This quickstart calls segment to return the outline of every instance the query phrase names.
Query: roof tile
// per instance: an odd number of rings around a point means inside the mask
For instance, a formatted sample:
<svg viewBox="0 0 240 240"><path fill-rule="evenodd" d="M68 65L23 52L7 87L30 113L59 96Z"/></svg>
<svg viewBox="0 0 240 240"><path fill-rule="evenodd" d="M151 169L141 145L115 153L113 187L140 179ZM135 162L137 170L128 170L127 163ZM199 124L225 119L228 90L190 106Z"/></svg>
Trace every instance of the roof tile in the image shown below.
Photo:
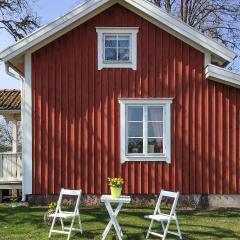
<svg viewBox="0 0 240 240"><path fill-rule="evenodd" d="M7 89L2 89L4 90L0 90L0 111L3 110L21 110L21 94L20 90L14 89L11 90Z"/></svg>

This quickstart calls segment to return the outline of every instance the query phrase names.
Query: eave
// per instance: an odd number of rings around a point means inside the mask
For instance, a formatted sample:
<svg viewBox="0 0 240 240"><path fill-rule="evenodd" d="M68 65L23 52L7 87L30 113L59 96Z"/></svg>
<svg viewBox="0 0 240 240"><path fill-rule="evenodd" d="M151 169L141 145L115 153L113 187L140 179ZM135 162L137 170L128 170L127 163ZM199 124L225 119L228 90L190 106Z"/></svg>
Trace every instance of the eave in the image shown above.
<svg viewBox="0 0 240 240"><path fill-rule="evenodd" d="M203 52L208 52L217 57L222 64L233 61L232 60L237 56L232 50L228 49L214 40L207 37L176 18L174 18L146 0L89 0L75 8L63 16L40 28L31 34L4 50L0 54L0 59L6 62L11 60L24 54L28 51L35 51L45 45L69 31L78 25L84 22L108 8L116 3L118 3L124 6L163 29L177 37L178 37L194 47L195 47Z"/></svg>
<svg viewBox="0 0 240 240"><path fill-rule="evenodd" d="M210 64L205 69L205 75L207 79L215 81L221 83L225 84L238 88L240 88L240 74L232 72L232 71Z"/></svg>

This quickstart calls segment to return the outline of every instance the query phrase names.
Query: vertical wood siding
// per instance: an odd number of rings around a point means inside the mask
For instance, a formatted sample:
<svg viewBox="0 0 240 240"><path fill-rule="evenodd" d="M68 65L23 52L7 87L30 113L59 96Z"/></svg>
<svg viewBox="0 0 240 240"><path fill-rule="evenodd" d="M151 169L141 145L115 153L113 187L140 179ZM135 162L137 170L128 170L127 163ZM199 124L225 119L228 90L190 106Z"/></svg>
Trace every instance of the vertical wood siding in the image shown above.
<svg viewBox="0 0 240 240"><path fill-rule="evenodd" d="M72 188L82 188L85 193L108 193L107 176L121 176L125 179L124 192L138 194L158 193L162 188L189 194L240 194L240 90L218 83L206 80L204 76L204 55L198 51L138 16L118 5L116 5L102 13L34 53L32 59L33 79L33 194L55 194L59 192L61 187ZM171 109L172 155L172 163L168 164L160 162L130 162L120 165L120 118L118 97L174 97ZM97 36L95 28L104 26L140 27L138 35L138 61L137 72L130 69L111 69L97 70Z"/></svg>

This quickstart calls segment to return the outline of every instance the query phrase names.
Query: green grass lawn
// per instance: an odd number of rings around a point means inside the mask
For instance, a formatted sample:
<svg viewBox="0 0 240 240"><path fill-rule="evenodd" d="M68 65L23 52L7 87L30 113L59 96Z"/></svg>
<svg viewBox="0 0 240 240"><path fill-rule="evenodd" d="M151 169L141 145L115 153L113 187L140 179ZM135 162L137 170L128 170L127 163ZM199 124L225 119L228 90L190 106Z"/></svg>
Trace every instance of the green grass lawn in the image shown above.
<svg viewBox="0 0 240 240"><path fill-rule="evenodd" d="M240 239L240 210L234 209L220 209L216 210L178 210L177 212L179 219L180 225L183 235L183 239ZM14 209L8 206L0 205L0 239L23 240L32 239L30 240L48 239L49 226L45 225L43 221L43 216L47 208L41 207L23 207ZM124 239L134 239L138 240L145 239L146 232L150 221L144 219L143 216L153 212L153 207L130 206L122 209L118 218L120 224L125 235ZM82 207L81 214L84 234L81 236L77 234L73 235L72 239L100 239L106 225L109 219L107 212L103 207L93 208ZM111 231L107 239L117 239L113 231ZM66 239L66 237L61 235L54 235L53 239ZM161 226L156 223L155 229ZM170 236L168 239L178 239Z"/></svg>

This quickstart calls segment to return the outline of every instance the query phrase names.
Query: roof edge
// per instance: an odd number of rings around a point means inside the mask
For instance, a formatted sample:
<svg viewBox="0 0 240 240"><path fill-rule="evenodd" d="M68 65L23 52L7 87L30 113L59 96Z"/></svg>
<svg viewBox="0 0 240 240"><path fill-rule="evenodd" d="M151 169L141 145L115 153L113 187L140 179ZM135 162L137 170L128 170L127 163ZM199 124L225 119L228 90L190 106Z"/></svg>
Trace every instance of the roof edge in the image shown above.
<svg viewBox="0 0 240 240"><path fill-rule="evenodd" d="M37 29L33 32L5 49L0 53L0 60L9 61L13 58L27 51L34 46L39 44L47 38L48 38L77 21L83 17L93 12L108 2L110 5L114 5L118 0L111 0L113 1L105 0L89 0L79 5L62 16L59 17L47 24Z"/></svg>
<svg viewBox="0 0 240 240"><path fill-rule="evenodd" d="M20 40L11 46L0 52L0 58L4 61L8 61L17 56L27 51L33 47L40 44L45 40L56 34L67 27L88 15L94 12L99 8L108 3L107 7L114 5L116 3L123 5L123 6L127 4L133 8L137 9L139 11L143 14L158 21L158 23L165 26L173 32L172 34L177 33L174 35L181 35L198 45L204 49L216 55L226 61L231 62L237 56L235 52L227 48L221 44L210 38L204 35L195 29L186 24L178 19L170 15L163 11L153 4L146 0L89 0L76 7L62 16L56 19L48 24L43 26L24 38Z"/></svg>
<svg viewBox="0 0 240 240"><path fill-rule="evenodd" d="M194 28L185 23L179 19L167 13L152 3L146 0L125 0L119 2L123 4L125 2L133 6L144 13L160 22L162 24L171 29L177 33L185 37L199 45L213 54L218 56L229 62L233 61L237 55L234 51L228 48L222 44L211 38L203 34Z"/></svg>
<svg viewBox="0 0 240 240"><path fill-rule="evenodd" d="M205 68L205 75L207 79L215 81L231 86L238 88L240 88L240 73L235 73L227 69L223 68L210 64Z"/></svg>

